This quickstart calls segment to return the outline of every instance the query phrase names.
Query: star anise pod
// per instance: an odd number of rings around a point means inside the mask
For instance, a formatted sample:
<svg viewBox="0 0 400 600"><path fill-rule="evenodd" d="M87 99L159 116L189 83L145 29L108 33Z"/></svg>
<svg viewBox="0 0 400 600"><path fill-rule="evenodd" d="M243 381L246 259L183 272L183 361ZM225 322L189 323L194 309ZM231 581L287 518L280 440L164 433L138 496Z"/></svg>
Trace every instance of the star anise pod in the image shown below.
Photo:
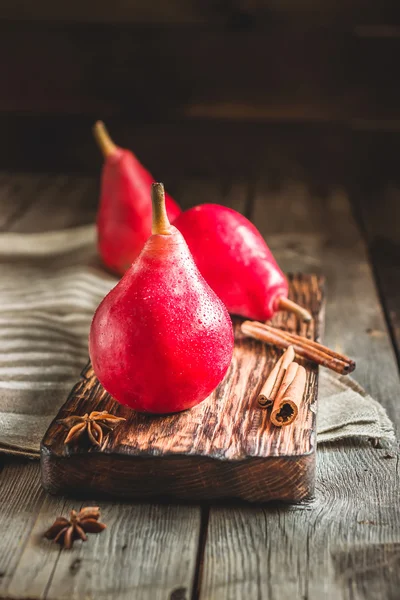
<svg viewBox="0 0 400 600"><path fill-rule="evenodd" d="M53 525L44 533L44 537L48 538L61 545L63 548L70 549L76 539L87 540L86 533L101 533L107 526L99 521L100 513L99 507L86 507L81 509L79 513L74 510L71 511L69 520L63 517L57 518Z"/></svg>
<svg viewBox="0 0 400 600"><path fill-rule="evenodd" d="M69 430L64 441L65 444L76 442L86 433L91 445L101 447L105 436L117 426L127 419L107 413L107 411L93 411L82 416L74 415L58 421L58 422Z"/></svg>

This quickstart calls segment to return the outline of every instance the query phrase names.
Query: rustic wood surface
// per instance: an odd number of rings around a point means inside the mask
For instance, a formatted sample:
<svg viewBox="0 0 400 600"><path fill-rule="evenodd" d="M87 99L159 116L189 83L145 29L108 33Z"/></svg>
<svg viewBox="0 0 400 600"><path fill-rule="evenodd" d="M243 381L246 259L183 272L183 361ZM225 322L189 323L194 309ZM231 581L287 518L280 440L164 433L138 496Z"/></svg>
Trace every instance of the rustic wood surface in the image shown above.
<svg viewBox="0 0 400 600"><path fill-rule="evenodd" d="M81 378L44 436L41 451L42 482L46 490L52 493L76 494L77 488L83 494L122 498L140 498L163 497L188 500L239 499L255 502L278 500L297 502L311 497L314 491L318 368L311 362L298 360L307 370L306 389L297 418L291 426L278 428L271 424L269 411L258 408L256 400L262 385L282 352L244 336L239 328L243 319L235 318L235 347L231 365L223 381L207 400L190 410L176 415L160 416L142 415L116 403L99 383L90 364L84 371ZM301 323L292 314L280 313L273 317L273 325L318 340L319 323L323 313L323 282L316 276L294 275L290 280L290 298L310 311L314 318L310 324ZM102 410L126 419L106 439L100 449L65 445L66 430L58 421L73 415L83 415Z"/></svg>
<svg viewBox="0 0 400 600"><path fill-rule="evenodd" d="M399 563L400 522L397 504L400 493L399 464L398 455L366 446L361 448L349 443L319 448L317 465L316 498L304 508L267 508L248 510L235 508L211 509L204 560L201 599L282 598L327 598L332 599L395 598L399 584ZM364 245L352 216L349 198L344 190L334 190L323 198L313 194L301 183L289 183L279 192L271 191L265 179L256 188L253 218L266 236L279 261L284 268L290 265L314 272L324 271L327 279L326 325L324 343L355 358L357 365L355 376L388 410L396 425L400 424L400 388L398 372Z"/></svg>
<svg viewBox="0 0 400 600"><path fill-rule="evenodd" d="M324 597L334 600L397 598L400 581L399 462L397 453L349 443L319 448L316 497L313 502L291 507L270 506L261 508L223 506L217 507L138 505L100 502L110 526L103 534L67 553L39 540L39 534L59 512L65 512L72 505L63 499L48 496L40 489L38 464L4 459L0 480L0 598L71 598L78 600L89 597L181 600L196 599L316 599ZM203 184L200 193L247 213L266 235L282 266L294 270L326 273L328 289L324 342L357 358L355 378L387 408L396 425L400 425L400 384L392 347L364 242L350 212L355 190L350 185L328 192L318 184L314 189L304 185L303 172L290 170L294 179L277 189L275 172L261 166L268 180L232 184L232 180ZM7 190L18 188L21 175L1 178L1 215L8 213L3 229L10 223L14 231L50 229L53 221L64 227L78 222L76 204L71 214L62 199L62 191L53 187L45 214L34 207L55 179L44 176L41 195L27 188L11 199ZM197 181L178 181L173 191L187 206L199 200ZM91 221L96 200L92 193L82 200L86 207L81 222ZM385 302L386 293L395 301L398 285L394 279L379 290ZM366 203L363 218L365 223L373 207ZM373 222L370 218L368 241L372 239ZM33 216L28 220L23 217L29 207ZM374 263L378 278L382 264ZM390 227L390 211L386 223Z"/></svg>
<svg viewBox="0 0 400 600"><path fill-rule="evenodd" d="M388 181L380 179L372 181L368 189L361 188L358 192L356 207L360 217L368 244L380 291L382 303L385 310L398 360L400 362L400 286L395 284L400 281L400 191L398 182ZM377 333L372 331L372 335Z"/></svg>

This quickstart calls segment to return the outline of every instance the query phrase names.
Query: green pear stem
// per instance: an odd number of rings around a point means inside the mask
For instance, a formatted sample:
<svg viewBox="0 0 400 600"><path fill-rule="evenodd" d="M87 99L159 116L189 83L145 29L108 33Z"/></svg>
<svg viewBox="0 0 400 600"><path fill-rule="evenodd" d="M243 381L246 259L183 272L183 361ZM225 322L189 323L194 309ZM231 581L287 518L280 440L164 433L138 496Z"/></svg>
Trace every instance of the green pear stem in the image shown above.
<svg viewBox="0 0 400 600"><path fill-rule="evenodd" d="M93 134L98 145L102 153L105 158L115 153L119 149L116 145L112 140L103 122L98 120L93 127Z"/></svg>
<svg viewBox="0 0 400 600"><path fill-rule="evenodd" d="M298 316L302 321L309 322L312 320L312 316L309 311L304 308L300 306L296 303L283 296L278 299L278 310L288 311L292 312Z"/></svg>
<svg viewBox="0 0 400 600"><path fill-rule="evenodd" d="M164 187L162 183L153 183L151 188L152 204L152 234L167 235L171 235L171 226L166 211Z"/></svg>

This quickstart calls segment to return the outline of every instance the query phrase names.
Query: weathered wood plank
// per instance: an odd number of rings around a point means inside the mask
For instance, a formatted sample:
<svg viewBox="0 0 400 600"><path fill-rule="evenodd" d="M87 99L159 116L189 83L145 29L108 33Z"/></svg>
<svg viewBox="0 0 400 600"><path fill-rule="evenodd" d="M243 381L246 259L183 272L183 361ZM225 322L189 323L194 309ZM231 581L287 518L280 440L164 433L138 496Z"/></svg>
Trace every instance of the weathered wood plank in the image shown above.
<svg viewBox="0 0 400 600"><path fill-rule="evenodd" d="M201 519L199 507L136 505L101 503L104 519L110 527L102 536L93 536L85 546L76 545L73 551L60 554L57 546L40 540L40 536L56 515L70 509L73 503L64 500L46 496L39 515L32 513L28 500L30 491L20 503L15 502L15 511L24 515L26 528L22 538L17 527L11 550L8 544L11 533L0 540L0 556L7 558L0 595L18 598L44 598L55 599L69 597L79 600L94 595L123 598L176 599L191 597L194 578ZM34 231L85 223L94 216L94 212L85 194L87 178L46 177L44 179L44 194L37 199L31 197L29 185L26 194L29 198L30 213L14 220L12 231ZM0 487L0 497L11 504L0 511L2 530L11 527L14 512L10 513L15 491L9 489L16 481L22 488L31 487L27 466L20 466L12 475L10 484L8 476ZM221 185L204 187L205 195L217 194L213 201L220 201ZM37 463L33 467L33 479L39 490ZM5 175L5 183L17 181L21 177L17 174L10 177ZM65 202L67 189L70 201ZM235 201L241 204L240 193ZM15 468L8 464L5 469ZM231 201L228 193L226 203ZM77 198L73 196L77 188Z"/></svg>
<svg viewBox="0 0 400 600"><path fill-rule="evenodd" d="M27 204L27 208L13 219L6 229L12 232L36 232L68 228L93 222L98 201L98 185L96 180L92 177L60 175L51 177L47 175L40 179L42 185L39 189L26 187L18 192L19 199ZM15 173L11 179L18 184L21 176Z"/></svg>
<svg viewBox="0 0 400 600"><path fill-rule="evenodd" d="M397 506L400 492L398 455L382 450L349 443L319 448L316 497L310 504L292 508L272 507L261 509L211 509L200 598L204 600L219 599L263 598L285 600L326 598L334 600L396 598L399 582L400 546L400 520ZM400 412L397 399L400 395L400 386L393 353L362 240L352 217L347 195L337 191L323 198L311 194L303 186L295 184L273 193L264 183L256 192L254 220L264 234L284 269L324 272L327 278L326 344L354 356L357 362L356 379L387 407L392 418L400 424ZM371 336L371 330L380 333Z"/></svg>
<svg viewBox="0 0 400 600"><path fill-rule="evenodd" d="M57 515L69 510L73 503L47 496L41 491L38 464L20 465L8 462L0 477L0 526L2 533L0 544L0 597L31 598L57 598L70 597L78 599L102 593L114 597L113 590L118 590L118 598L167 598L175 593L179 597L190 597L193 584L200 525L200 509L196 507L184 507L140 505L136 506L101 504L109 528L103 536L93 537L86 545L60 555L58 547L42 540L41 535ZM15 199L24 207L6 227L12 231L27 232L61 228L87 223L93 220L97 199L97 184L93 178L58 176L41 176L20 186L25 176L19 174L9 175L5 174L2 183L15 191ZM40 193L34 193L36 179L40 182ZM166 552L166 548L178 548L177 552ZM99 573L99 579L92 578L92 573ZM109 560L115 554L115 560Z"/></svg>
<svg viewBox="0 0 400 600"><path fill-rule="evenodd" d="M381 297L391 329L392 337L396 348L398 360L400 364L400 189L398 184L390 183L385 180L377 180L366 190L363 185L355 199L357 210L362 222L375 272ZM379 335L379 331L371 330L371 336Z"/></svg>
<svg viewBox="0 0 400 600"><path fill-rule="evenodd" d="M212 509L205 557L202 596L207 599L222 598L268 598L291 599L308 597L317 600L323 595L336 600L365 599L385 597L396 599L398 588L399 527L396 506L398 499L398 460L390 458L386 450L358 449L349 444L347 448L319 448L317 497L313 504L296 508L240 509ZM325 265L332 262L328 274L328 323L325 341L356 355L359 364L354 376L382 400L388 400L392 418L396 418L397 411L394 399L399 394L392 352L388 353L389 345L363 246L350 215L346 198L340 200L341 195L309 200L304 190L293 187L285 201L282 194L262 194L256 197L256 212L270 243L282 265L287 269L325 270ZM341 306L351 317L351 326L340 316ZM100 571L108 556L91 568ZM364 328L370 329L372 323L372 331L358 339ZM23 474L13 479L26 483ZM374 292L368 303L362 297L369 295ZM309 215L312 225L304 227ZM267 213L258 206L265 202ZM17 571L13 580L14 584L21 573ZM311 217L316 209L319 218ZM355 335L351 335L355 318ZM57 598L58 582L53 595ZM140 570L140 559L134 568ZM365 313L360 324L360 311ZM153 577L148 570L148 582Z"/></svg>
<svg viewBox="0 0 400 600"><path fill-rule="evenodd" d="M22 464L12 461L5 465L0 475L0 597L6 597L8 587L24 549L41 507L43 503L45 494L40 485L39 465L36 461Z"/></svg>
<svg viewBox="0 0 400 600"><path fill-rule="evenodd" d="M29 233L66 228L93 222L97 207L99 191L98 178L93 177L60 175L13 173L2 171L0 175L0 231L19 232L25 232ZM99 159L99 168L101 163Z"/></svg>
<svg viewBox="0 0 400 600"><path fill-rule="evenodd" d="M53 498L43 492L43 500L41 509L30 531L17 565L10 578L9 584L6 590L8 596L21 599L28 598L41 599L46 597L48 588L60 556L60 547L43 538L43 534L59 515L68 516L71 509L77 507L76 503L66 501L64 497ZM24 476L24 471L20 468L20 476ZM40 482L40 474L37 470L36 475Z"/></svg>
<svg viewBox="0 0 400 600"><path fill-rule="evenodd" d="M65 553L61 556L49 589L48 598L54 600L71 598L78 600L91 596L96 597L101 596L126 600L136 597L145 600L162 600L175 597L190 598L192 589L197 550L200 521L200 509L196 507L162 506L156 505L121 505L102 505L102 514L104 521L109 525L108 529L91 544L90 548L81 549L77 558L81 557L82 567L74 578L70 577L72 560ZM97 570L98 577L92 577Z"/></svg>
<svg viewBox="0 0 400 600"><path fill-rule="evenodd" d="M68 515L72 508L79 509L83 503L47 495L20 557L19 563L6 589L8 596L15 598L45 598L49 600L61 600L69 598L80 600L91 597L127 599L132 597L151 600L156 599L163 600L171 597L179 590L182 598L190 598L197 552L200 521L198 507L182 507L167 505L136 505L101 503L101 520L107 524L107 529L100 535L89 535L87 543L76 542L71 551L61 551L58 546L42 538L43 533L58 515ZM82 505L93 505L93 500Z"/></svg>
<svg viewBox="0 0 400 600"><path fill-rule="evenodd" d="M254 218L285 271L288 270L322 273L326 276L327 286L326 326L324 341L329 346L356 359L357 369L354 376L367 390L387 408L391 417L400 426L400 407L397 399L400 392L399 376L382 309L380 305L365 246L353 217L348 197L344 190L337 190L323 198L309 193L308 189L302 184L292 184L277 192L269 192L266 186L260 189L256 201Z"/></svg>
<svg viewBox="0 0 400 600"><path fill-rule="evenodd" d="M71 508L79 507L82 503L46 495L40 487L39 464L35 462L24 464L14 461L7 463L0 476L0 598L45 598L57 600L67 598L78 600L98 596L126 599L136 597L151 600L173 598L173 593L180 594L179 598L189 598L192 590L197 552L200 523L200 510L197 506L183 507L167 505L133 505L101 503L102 518L109 528L100 536L91 536L85 545L78 543L71 552L60 552L59 547L42 538L43 533L59 514L68 515ZM92 499L84 505L97 503Z"/></svg>
<svg viewBox="0 0 400 600"><path fill-rule="evenodd" d="M0 204L1 208L0 219L0 231L10 230L14 222L20 218L40 194L44 184L44 180L43 176L32 174L19 174L13 177L9 174L5 172L0 172Z"/></svg>

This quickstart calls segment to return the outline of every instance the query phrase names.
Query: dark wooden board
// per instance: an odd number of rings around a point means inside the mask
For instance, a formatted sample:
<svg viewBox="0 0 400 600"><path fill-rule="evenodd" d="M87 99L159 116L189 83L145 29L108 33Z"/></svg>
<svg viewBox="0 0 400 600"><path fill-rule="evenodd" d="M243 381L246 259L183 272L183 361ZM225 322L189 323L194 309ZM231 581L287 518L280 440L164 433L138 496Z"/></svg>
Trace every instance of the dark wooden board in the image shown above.
<svg viewBox="0 0 400 600"><path fill-rule="evenodd" d="M42 484L51 493L95 493L108 496L147 498L157 496L187 500L233 498L259 502L281 500L295 502L311 497L314 488L316 433L317 366L306 362L307 388L298 419L290 427L276 428L269 422L269 414L255 406L257 393L280 353L271 347L246 338L240 333L240 319L235 319L236 344L231 366L224 380L205 402L189 411L175 415L161 416L142 415L116 403L98 382L90 365L84 370L81 380L73 389L67 401L46 433L41 447ZM57 421L73 414L84 414L93 410L106 410L128 419L105 440L100 450L64 446L65 430ZM291 280L291 298L310 309L315 319L310 325L299 324L293 315L281 314L273 319L276 325L317 338L323 298L321 277L296 275Z"/></svg>
<svg viewBox="0 0 400 600"><path fill-rule="evenodd" d="M363 600L394 599L398 597L400 523L398 505L400 494L400 462L398 452L388 453L387 449L376 449L367 444L350 442L322 445L318 449L315 495L312 502L299 506L270 505L263 507L211 507L202 573L201 600L240 600L244 599L293 600ZM400 388L398 373L363 241L351 210L349 187L332 187L324 194L298 180L287 177L280 189L273 189L262 176L256 186L252 219L264 236L282 268L324 273L326 277L326 318L323 339L328 346L353 357L358 365L353 377L387 409L393 421L400 425ZM368 169L354 170L353 177L359 184L359 174L367 175ZM321 146L321 170L332 165L322 165L327 155ZM326 185L328 181L325 176L321 181Z"/></svg>
<svg viewBox="0 0 400 600"><path fill-rule="evenodd" d="M80 500L49 496L40 486L39 462L10 460L0 474L0 525L2 534L0 540L0 599L61 600L86 600L96 598L159 600L191 598L196 562L201 520L199 507L153 504L139 504L100 502L102 520L108 526L101 536L91 536L86 543L75 543L71 551L62 551L59 546L43 538L43 534L58 515L68 516L72 508L78 510L81 506L93 504L93 497ZM173 548L175 552L165 553L165 547Z"/></svg>

